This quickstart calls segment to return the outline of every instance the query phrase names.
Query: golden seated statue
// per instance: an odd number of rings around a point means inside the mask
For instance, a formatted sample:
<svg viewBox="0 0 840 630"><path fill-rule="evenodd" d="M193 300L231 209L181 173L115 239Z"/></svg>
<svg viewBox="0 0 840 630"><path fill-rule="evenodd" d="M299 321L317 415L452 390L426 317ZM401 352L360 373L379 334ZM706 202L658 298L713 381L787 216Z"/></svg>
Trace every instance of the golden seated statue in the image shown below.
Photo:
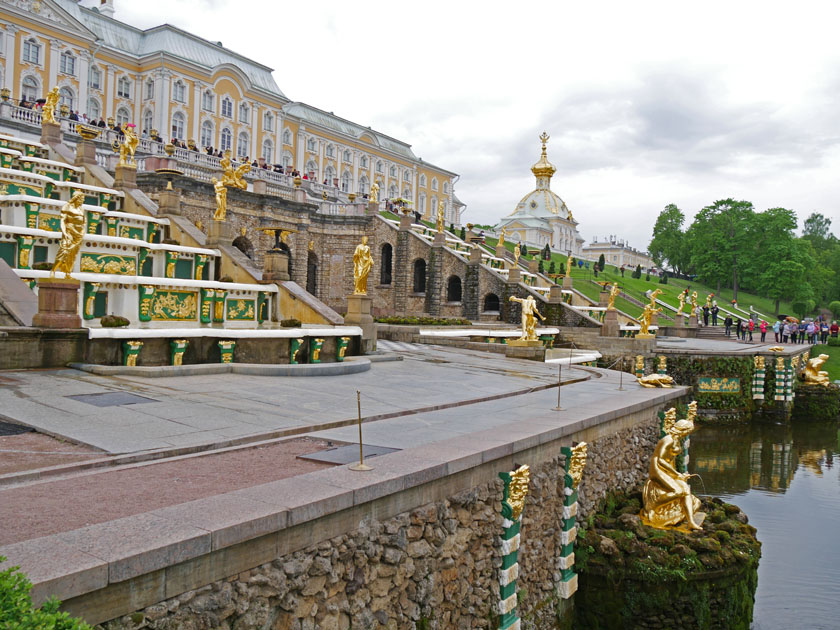
<svg viewBox="0 0 840 630"><path fill-rule="evenodd" d="M651 374L637 378L638 383L644 387L649 388L654 388L658 387L669 388L673 387L674 381L671 376L658 374Z"/></svg>
<svg viewBox="0 0 840 630"><path fill-rule="evenodd" d="M809 359L802 374L803 381L807 384L829 386L831 382L827 371L819 370L828 359L829 355L825 354L821 354L817 357Z"/></svg>

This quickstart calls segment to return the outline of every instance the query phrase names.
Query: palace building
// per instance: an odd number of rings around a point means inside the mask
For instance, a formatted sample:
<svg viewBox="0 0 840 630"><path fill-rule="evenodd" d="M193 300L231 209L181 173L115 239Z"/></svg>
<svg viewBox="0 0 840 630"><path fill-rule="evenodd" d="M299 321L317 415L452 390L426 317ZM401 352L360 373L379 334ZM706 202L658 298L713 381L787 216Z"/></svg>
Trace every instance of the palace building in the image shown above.
<svg viewBox="0 0 840 630"><path fill-rule="evenodd" d="M580 235L577 228L578 223L564 201L550 189L550 182L557 169L547 160L546 145L549 138L544 132L540 137L542 144L542 152L538 161L531 169L536 179L536 187L520 200L513 212L508 216L503 218L496 227L497 232L505 228L508 240L522 242L529 246L544 247L547 243L552 249L579 256L584 239Z"/></svg>
<svg viewBox="0 0 840 630"><path fill-rule="evenodd" d="M52 86L59 86L62 104L93 119L104 118L122 126L133 122L141 134L150 135L154 129L164 140L193 141L200 151L207 147L231 151L235 157L285 166L345 194L367 194L374 180L380 186L380 198L402 197L411 200L415 209L428 219L436 214L439 202L444 203L446 222L460 224L464 206L453 193L457 174L419 159L408 143L285 96L274 80L271 68L167 23L144 31L115 19L114 0L102 0L92 7L75 0L4 0L0 9L0 82L15 103L43 98Z"/></svg>
<svg viewBox="0 0 840 630"><path fill-rule="evenodd" d="M598 260L600 255L604 255L606 263L618 267L635 267L639 265L644 269L649 269L653 267L653 262L650 256L645 252L635 249L622 239L613 235L605 239L594 237L589 245L582 249L584 257L590 260Z"/></svg>

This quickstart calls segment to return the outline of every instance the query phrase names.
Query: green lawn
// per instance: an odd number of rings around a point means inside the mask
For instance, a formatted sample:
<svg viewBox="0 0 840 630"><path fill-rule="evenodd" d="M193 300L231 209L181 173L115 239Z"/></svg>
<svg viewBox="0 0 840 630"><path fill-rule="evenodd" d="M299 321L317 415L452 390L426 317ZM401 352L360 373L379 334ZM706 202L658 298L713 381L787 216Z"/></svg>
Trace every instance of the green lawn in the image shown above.
<svg viewBox="0 0 840 630"><path fill-rule="evenodd" d="M823 366L823 369L829 373L829 376L832 381L840 379L840 346L821 345L815 345L811 353L812 357L822 354L826 354L830 357Z"/></svg>

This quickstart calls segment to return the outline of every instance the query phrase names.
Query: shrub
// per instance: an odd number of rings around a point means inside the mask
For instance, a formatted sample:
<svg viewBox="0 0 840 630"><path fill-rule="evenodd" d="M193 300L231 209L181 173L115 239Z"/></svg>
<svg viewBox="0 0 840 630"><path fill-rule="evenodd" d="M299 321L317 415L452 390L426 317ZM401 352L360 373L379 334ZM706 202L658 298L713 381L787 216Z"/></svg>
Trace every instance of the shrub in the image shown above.
<svg viewBox="0 0 840 630"><path fill-rule="evenodd" d="M4 628L66 630L90 630L90 626L80 619L72 618L65 612L58 612L60 601L53 597L38 608L34 607L31 598L31 592L32 584L23 573L19 572L19 567L12 567L0 572L0 627ZM0 563L4 562L7 558L0 556Z"/></svg>
<svg viewBox="0 0 840 630"><path fill-rule="evenodd" d="M556 266L555 261L552 260L549 265L548 273L551 274L555 274L556 272Z"/></svg>
<svg viewBox="0 0 840 630"><path fill-rule="evenodd" d="M650 275L649 270L646 274L645 280L648 282L650 281Z"/></svg>
<svg viewBox="0 0 840 630"><path fill-rule="evenodd" d="M100 323L102 327L123 327L127 326L131 323L127 318L120 316L115 315L107 315L100 318Z"/></svg>
<svg viewBox="0 0 840 630"><path fill-rule="evenodd" d="M528 251L527 246L523 243L521 246L520 252L521 256L526 257L527 257L528 253Z"/></svg>
<svg viewBox="0 0 840 630"><path fill-rule="evenodd" d="M301 324L300 320L293 318L285 319L280 322L281 327L286 328L300 328Z"/></svg>
<svg viewBox="0 0 840 630"><path fill-rule="evenodd" d="M840 346L840 337L829 337L827 341L827 345L832 346Z"/></svg>
<svg viewBox="0 0 840 630"><path fill-rule="evenodd" d="M549 244L546 244L544 249L543 252L543 256L544 260L551 260L551 253L550 249Z"/></svg>
<svg viewBox="0 0 840 630"><path fill-rule="evenodd" d="M828 307L831 311L835 318L840 317L840 301L835 300L829 303Z"/></svg>
<svg viewBox="0 0 840 630"><path fill-rule="evenodd" d="M464 226L462 226L460 231L460 235L459 235L461 240L466 240L466 230Z"/></svg>
<svg viewBox="0 0 840 630"><path fill-rule="evenodd" d="M633 272L632 277L636 279L640 279L641 277L641 265L637 265L636 270Z"/></svg>
<svg viewBox="0 0 840 630"><path fill-rule="evenodd" d="M668 273L664 271L663 271L659 279L659 284L667 284L668 282Z"/></svg>
<svg viewBox="0 0 840 630"><path fill-rule="evenodd" d="M52 270L53 265L54 264L46 261L37 262L32 265L32 269L35 270L48 271Z"/></svg>
<svg viewBox="0 0 840 630"><path fill-rule="evenodd" d="M219 281L225 283L233 283L233 279L230 275L226 275L221 277Z"/></svg>
<svg viewBox="0 0 840 630"><path fill-rule="evenodd" d="M562 275L564 275L566 274L565 263L563 263L561 262L560 264L558 273Z"/></svg>
<svg viewBox="0 0 840 630"><path fill-rule="evenodd" d="M538 265L538 271L541 273L545 272L544 271L544 263L543 259L540 259Z"/></svg>
<svg viewBox="0 0 840 630"><path fill-rule="evenodd" d="M603 271L605 268L605 257L603 253L599 255L598 264L598 268Z"/></svg>

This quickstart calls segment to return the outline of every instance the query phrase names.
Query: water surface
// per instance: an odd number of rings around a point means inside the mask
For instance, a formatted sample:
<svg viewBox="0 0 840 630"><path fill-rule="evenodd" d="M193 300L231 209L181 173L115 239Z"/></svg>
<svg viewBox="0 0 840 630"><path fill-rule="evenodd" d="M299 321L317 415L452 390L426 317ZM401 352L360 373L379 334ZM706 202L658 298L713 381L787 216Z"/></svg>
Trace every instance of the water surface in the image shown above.
<svg viewBox="0 0 840 630"><path fill-rule="evenodd" d="M703 483L692 477L694 492L716 495L740 506L757 530L762 546L753 630L840 629L840 426L837 422L776 425L756 421L749 425L730 427L700 426L691 438L689 471L701 475Z"/></svg>

